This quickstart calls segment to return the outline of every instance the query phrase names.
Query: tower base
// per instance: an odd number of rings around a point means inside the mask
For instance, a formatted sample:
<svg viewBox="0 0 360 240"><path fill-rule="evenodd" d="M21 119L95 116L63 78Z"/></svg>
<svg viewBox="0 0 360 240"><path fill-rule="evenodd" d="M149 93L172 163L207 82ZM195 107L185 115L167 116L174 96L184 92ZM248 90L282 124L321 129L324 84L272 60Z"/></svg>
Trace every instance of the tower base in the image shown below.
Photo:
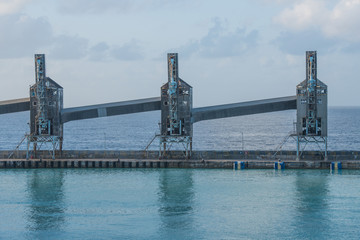
<svg viewBox="0 0 360 240"><path fill-rule="evenodd" d="M184 149L184 155L186 159L190 159L191 158L192 148L192 137L186 136L166 136L160 135L159 152L159 158L165 158L167 154L167 152L171 150L171 147L175 144L182 145Z"/></svg>
<svg viewBox="0 0 360 240"><path fill-rule="evenodd" d="M36 157L36 155L37 151L41 150L41 148L47 147L47 151L48 150L50 155L53 160L55 159L55 154L57 149L59 148L60 153L62 150L62 137L57 136L35 135L26 135L27 141L27 149L26 158L28 161L30 157ZM30 150L31 143L33 146L33 151Z"/></svg>
<svg viewBox="0 0 360 240"><path fill-rule="evenodd" d="M306 147L309 143L315 143L318 147L323 156L325 161L327 161L327 137L321 136L303 136L297 135L295 136L297 144L297 149L296 160L299 161L302 154ZM320 146L323 145L323 148Z"/></svg>

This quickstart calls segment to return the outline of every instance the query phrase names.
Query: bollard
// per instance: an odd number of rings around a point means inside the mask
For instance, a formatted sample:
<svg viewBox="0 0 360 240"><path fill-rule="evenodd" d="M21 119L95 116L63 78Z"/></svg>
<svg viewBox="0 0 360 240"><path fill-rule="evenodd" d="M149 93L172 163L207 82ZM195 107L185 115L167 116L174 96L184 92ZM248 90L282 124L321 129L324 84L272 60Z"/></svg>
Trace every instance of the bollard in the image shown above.
<svg viewBox="0 0 360 240"><path fill-rule="evenodd" d="M342 163L340 162L331 162L330 169L333 170L341 170L342 168Z"/></svg>
<svg viewBox="0 0 360 240"><path fill-rule="evenodd" d="M234 170L238 170L245 169L245 162L243 161L235 161L233 164L233 166Z"/></svg>
<svg viewBox="0 0 360 240"><path fill-rule="evenodd" d="M274 165L274 169L278 170L282 170L285 169L285 163L283 162L275 162Z"/></svg>

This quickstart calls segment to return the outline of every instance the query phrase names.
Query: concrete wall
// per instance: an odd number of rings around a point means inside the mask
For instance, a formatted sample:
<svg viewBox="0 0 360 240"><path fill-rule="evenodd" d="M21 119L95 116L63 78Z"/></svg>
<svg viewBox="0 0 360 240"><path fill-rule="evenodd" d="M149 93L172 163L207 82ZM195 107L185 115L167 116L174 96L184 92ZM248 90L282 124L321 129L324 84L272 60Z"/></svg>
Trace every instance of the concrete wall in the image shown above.
<svg viewBox="0 0 360 240"><path fill-rule="evenodd" d="M0 160L0 168L194 168L217 169L234 169L239 163L239 161L229 160L151 160L119 160L121 159L113 160L108 159L104 160L82 160L68 159L66 160L5 160ZM339 169L332 169L332 163L339 165L340 162L320 161L291 161L287 162L263 161L242 161L243 169L271 169L280 170L277 167L280 163L282 166L281 170L290 169L327 169L335 173L339 172ZM360 161L342 161L340 169L360 169ZM237 168L236 170L241 170Z"/></svg>
<svg viewBox="0 0 360 240"><path fill-rule="evenodd" d="M256 160L260 161L265 160L273 160L292 161L296 159L296 151L281 151L274 157L274 151L192 151L192 160L209 160L213 159L222 160ZM143 151L89 151L85 150L81 151L69 150L64 150L61 155L57 154L56 158L59 159L158 159L158 151L150 151L146 153ZM349 160L360 160L360 151L328 151L328 161ZM299 160L312 160L319 161L323 160L322 154L316 151L305 151ZM185 159L184 153L179 151L170 151L166 157L166 159ZM49 159L51 158L48 151L39 151L37 155L32 157L35 159ZM14 154L14 159L26 159L26 151L19 151ZM9 155L12 151L0 151L0 159L7 159Z"/></svg>

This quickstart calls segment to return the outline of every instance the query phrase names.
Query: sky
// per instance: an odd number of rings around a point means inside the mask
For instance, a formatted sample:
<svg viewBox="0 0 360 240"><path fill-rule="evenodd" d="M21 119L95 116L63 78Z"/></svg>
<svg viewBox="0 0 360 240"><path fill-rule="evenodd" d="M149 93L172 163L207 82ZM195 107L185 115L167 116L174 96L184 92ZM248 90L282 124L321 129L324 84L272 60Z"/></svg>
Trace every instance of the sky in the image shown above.
<svg viewBox="0 0 360 240"><path fill-rule="evenodd" d="M28 97L30 85L34 84L34 53L45 53L47 75L64 88L64 108L160 96L160 86L167 82L167 70L166 53L173 52L179 53L179 76L193 87L193 106L199 107L295 95L296 85L305 78L305 50L316 50L318 54L318 78L328 85L329 106L360 106L360 0L181 0L0 0L0 74L1 88L0 101Z"/></svg>

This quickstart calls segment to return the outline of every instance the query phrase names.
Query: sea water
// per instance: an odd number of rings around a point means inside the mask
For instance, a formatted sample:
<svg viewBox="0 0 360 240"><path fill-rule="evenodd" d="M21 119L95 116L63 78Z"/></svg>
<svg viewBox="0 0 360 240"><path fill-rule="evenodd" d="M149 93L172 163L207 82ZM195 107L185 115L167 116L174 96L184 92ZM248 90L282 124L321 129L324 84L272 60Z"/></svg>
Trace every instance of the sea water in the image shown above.
<svg viewBox="0 0 360 240"><path fill-rule="evenodd" d="M275 150L289 133L294 131L294 122L296 118L296 110L286 111L252 115L198 122L194 124L193 150ZM160 111L149 112L91 119L69 122L64 124L64 150L144 150L155 134L159 132ZM360 150L360 108L334 108L329 108L328 119L328 150ZM12 114L0 115L0 150L13 150L29 129L29 112L23 112ZM296 143L291 137L281 149L287 150L296 150ZM154 141L149 149L155 150L159 149L158 141ZM319 149L316 145L309 145L307 149ZM19 149L26 149L25 142Z"/></svg>
<svg viewBox="0 0 360 240"><path fill-rule="evenodd" d="M344 170L333 173L327 170L245 170L241 171L225 170L175 169L0 169L0 239L359 239L360 192L358 184L360 180L360 171Z"/></svg>
<svg viewBox="0 0 360 240"><path fill-rule="evenodd" d="M360 235L359 225L360 203L360 172L353 170L333 172L326 170L251 170L235 171L227 169L219 170L181 169L0 169L0 239L358 239ZM293 128L296 112L286 111L201 122L194 124L194 150L273 150ZM143 150L158 130L159 112L143 113L71 122L64 124L64 149ZM329 150L360 150L360 108L329 108ZM4 114L0 118L0 150L14 149L28 129L29 113ZM288 141L283 148L295 150L295 142ZM157 149L156 142L151 148Z"/></svg>

